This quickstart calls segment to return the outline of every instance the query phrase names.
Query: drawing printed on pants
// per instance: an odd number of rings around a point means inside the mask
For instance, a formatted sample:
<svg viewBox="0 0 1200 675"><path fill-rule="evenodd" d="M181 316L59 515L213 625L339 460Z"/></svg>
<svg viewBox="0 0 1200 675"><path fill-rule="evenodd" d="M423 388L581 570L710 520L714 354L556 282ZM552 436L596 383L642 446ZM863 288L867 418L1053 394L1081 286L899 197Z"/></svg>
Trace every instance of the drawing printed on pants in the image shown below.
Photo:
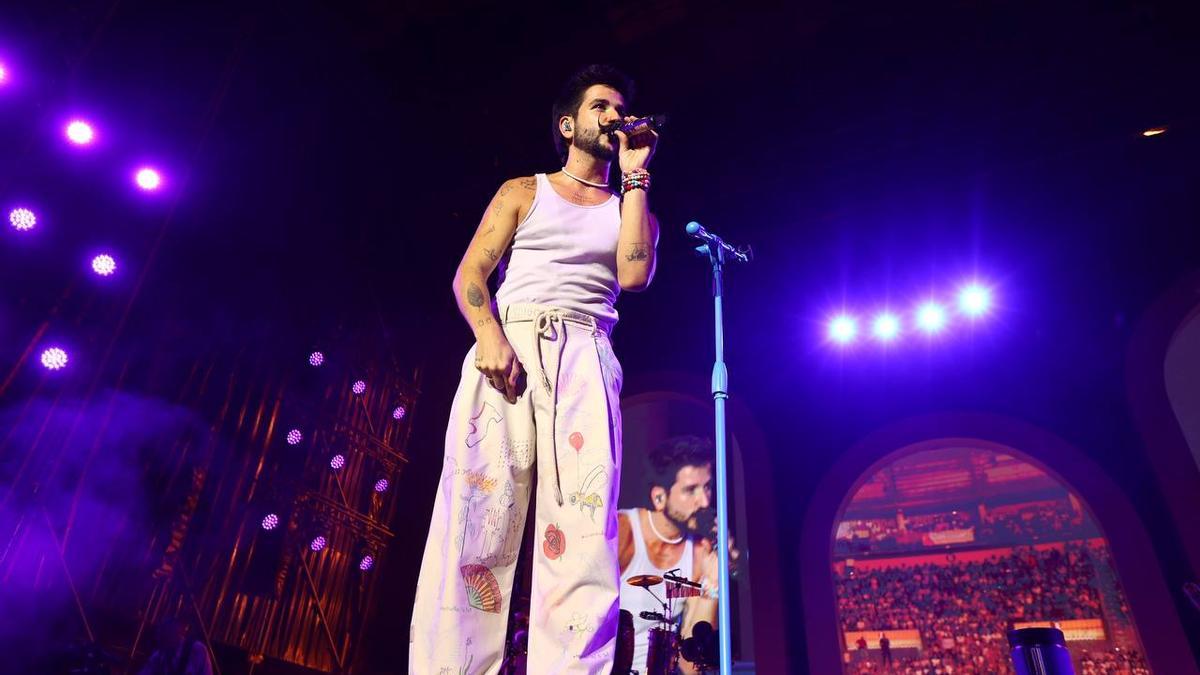
<svg viewBox="0 0 1200 675"><path fill-rule="evenodd" d="M506 438L501 440L501 453L505 465L509 468L526 469L532 466L533 462L533 441L518 441Z"/></svg>
<svg viewBox="0 0 1200 675"><path fill-rule="evenodd" d="M566 541L565 534L553 523L548 525L544 535L544 540L542 544L543 553L549 560L555 560L561 557L565 553L566 545Z"/></svg>
<svg viewBox="0 0 1200 675"><path fill-rule="evenodd" d="M584 443L584 439L581 433L576 431L569 435L568 440L571 446L575 449L577 456L582 449Z"/></svg>
<svg viewBox="0 0 1200 675"><path fill-rule="evenodd" d="M460 512L460 517L462 521L462 530L456 540L461 554L465 549L465 543L468 533L472 539L477 539L482 531L481 514L476 513L476 520L472 522L471 517L473 506L478 502L483 502L493 492L497 482L496 478L490 478L479 471L468 471L463 475L467 486L463 496L464 504Z"/></svg>
<svg viewBox="0 0 1200 675"><path fill-rule="evenodd" d="M468 656L466 663L456 669L451 666L445 666L439 669L438 675L469 675L471 666L473 662L473 654ZM466 645L470 645L469 639Z"/></svg>
<svg viewBox="0 0 1200 675"><path fill-rule="evenodd" d="M563 654L569 655L575 658L579 658L583 647L586 646L586 640L596 632L596 626L591 617L585 613L575 612L568 623L565 630L561 631L558 636L563 648ZM585 641L583 645L579 644L581 640Z"/></svg>
<svg viewBox="0 0 1200 675"><path fill-rule="evenodd" d="M597 490L608 482L608 477L600 466L593 467L584 478L580 478L581 468L581 461L580 456L585 443L585 438L578 430L568 435L568 442L576 452L577 485L575 491L569 494L569 501L572 506L579 506L581 514L586 508L593 523L596 508L603 508L604 503L602 498Z"/></svg>
<svg viewBox="0 0 1200 675"><path fill-rule="evenodd" d="M493 427L503 421L503 416L489 403L484 402L479 412L468 419L468 434L466 440L466 445L472 448L476 447L486 438Z"/></svg>
<svg viewBox="0 0 1200 675"><path fill-rule="evenodd" d="M500 613L503 601L498 583L492 571L484 565L475 564L461 566L460 570L470 606L485 612L494 613Z"/></svg>
<svg viewBox="0 0 1200 675"><path fill-rule="evenodd" d="M510 563L499 562L509 557L510 540L516 527L515 497L512 480L506 480L502 492L498 498L499 505L490 506L486 508L483 520L484 536L480 554L480 561L488 563L491 567L502 566ZM511 556L515 561L515 550Z"/></svg>
<svg viewBox="0 0 1200 675"><path fill-rule="evenodd" d="M574 492L570 493L569 498L570 504L579 507L581 513L587 508L590 519L593 523L596 509L604 507L604 500L597 491L608 482L608 478L601 466L594 466Z"/></svg>

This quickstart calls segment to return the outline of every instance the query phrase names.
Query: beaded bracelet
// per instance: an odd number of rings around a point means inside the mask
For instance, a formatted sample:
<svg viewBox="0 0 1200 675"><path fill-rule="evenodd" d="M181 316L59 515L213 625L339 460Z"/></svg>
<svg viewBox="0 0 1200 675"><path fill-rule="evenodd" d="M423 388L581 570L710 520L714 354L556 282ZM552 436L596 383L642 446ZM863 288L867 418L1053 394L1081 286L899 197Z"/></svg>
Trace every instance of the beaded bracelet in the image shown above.
<svg viewBox="0 0 1200 675"><path fill-rule="evenodd" d="M624 194L630 190L637 189L641 189L647 191L650 189L650 173L645 169L636 169L622 175L621 193Z"/></svg>

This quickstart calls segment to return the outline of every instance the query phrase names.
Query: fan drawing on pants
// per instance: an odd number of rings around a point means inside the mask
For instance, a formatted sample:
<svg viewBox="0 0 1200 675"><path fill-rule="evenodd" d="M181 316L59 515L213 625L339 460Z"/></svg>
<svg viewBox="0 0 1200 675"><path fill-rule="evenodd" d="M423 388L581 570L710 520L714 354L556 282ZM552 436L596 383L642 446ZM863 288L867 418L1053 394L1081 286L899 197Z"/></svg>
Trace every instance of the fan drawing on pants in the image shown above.
<svg viewBox="0 0 1200 675"><path fill-rule="evenodd" d="M490 569L483 565L477 564L469 564L461 567L460 569L465 585L469 603L472 607L486 612L497 613L501 612L502 599L498 583Z"/></svg>

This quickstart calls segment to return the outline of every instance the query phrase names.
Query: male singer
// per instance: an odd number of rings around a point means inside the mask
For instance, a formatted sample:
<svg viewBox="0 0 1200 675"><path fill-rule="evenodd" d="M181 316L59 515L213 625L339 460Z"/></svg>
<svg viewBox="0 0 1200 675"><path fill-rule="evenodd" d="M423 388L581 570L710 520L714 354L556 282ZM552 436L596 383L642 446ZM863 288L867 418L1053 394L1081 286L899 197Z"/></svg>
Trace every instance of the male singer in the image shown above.
<svg viewBox="0 0 1200 675"><path fill-rule="evenodd" d="M509 180L496 191L452 281L455 298L477 341L465 358L448 425L443 469L419 579L411 626L409 671L414 675L435 675L446 672L495 673L501 662L512 586L534 471L537 475L528 664L529 673L610 673L619 611L616 504L621 451L619 395L623 375L608 337L618 317L614 304L620 290L645 290L653 276L659 227L648 206L649 166L658 138L652 130L632 135L609 129L631 118L625 109L634 92L631 80L611 67L590 65L569 78L552 108L553 138L563 164L561 171ZM610 166L615 158L622 176L619 194L610 187ZM487 280L497 265L500 269L495 297L489 293Z"/></svg>

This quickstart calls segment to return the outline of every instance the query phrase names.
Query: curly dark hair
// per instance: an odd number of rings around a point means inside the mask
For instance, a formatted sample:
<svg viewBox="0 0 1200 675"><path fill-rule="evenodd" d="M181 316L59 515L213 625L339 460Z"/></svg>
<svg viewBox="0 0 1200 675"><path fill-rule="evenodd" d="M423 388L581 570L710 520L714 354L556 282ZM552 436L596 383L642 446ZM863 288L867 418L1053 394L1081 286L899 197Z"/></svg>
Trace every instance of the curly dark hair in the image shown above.
<svg viewBox="0 0 1200 675"><path fill-rule="evenodd" d="M714 443L708 438L692 435L682 435L668 438L654 447L648 456L650 471L648 488L660 486L669 491L676 481L678 472L682 468L688 466L704 466L714 463Z"/></svg>
<svg viewBox="0 0 1200 675"><path fill-rule="evenodd" d="M612 66L600 64L593 64L580 69L567 79L552 106L551 128L554 145L561 161L565 163L567 155L568 142L559 129L559 120L564 116L569 116L574 120L585 93L589 87L599 84L609 86L621 93L625 100L626 105L631 105L635 94L635 86L633 80Z"/></svg>

